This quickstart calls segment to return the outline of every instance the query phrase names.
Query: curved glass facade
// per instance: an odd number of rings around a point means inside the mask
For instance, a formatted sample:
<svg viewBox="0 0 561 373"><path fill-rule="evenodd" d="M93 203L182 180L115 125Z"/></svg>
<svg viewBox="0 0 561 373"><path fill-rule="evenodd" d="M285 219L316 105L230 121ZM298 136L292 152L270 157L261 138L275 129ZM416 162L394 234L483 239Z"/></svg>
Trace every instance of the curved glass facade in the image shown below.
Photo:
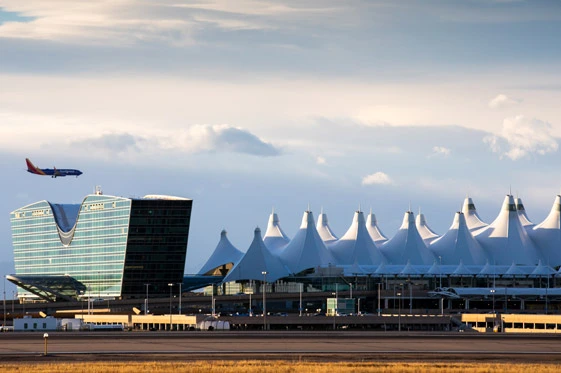
<svg viewBox="0 0 561 373"><path fill-rule="evenodd" d="M11 213L11 221L16 275L68 275L84 284L88 290L83 294L77 294L77 297L110 298L120 298L143 297L146 290L145 284L150 283L150 294L165 294L169 290L168 283L179 283L183 279L191 211L192 200L175 198L145 199L133 199L95 194L87 196L80 205L60 205L42 201L17 209ZM20 292L20 297L35 297Z"/></svg>

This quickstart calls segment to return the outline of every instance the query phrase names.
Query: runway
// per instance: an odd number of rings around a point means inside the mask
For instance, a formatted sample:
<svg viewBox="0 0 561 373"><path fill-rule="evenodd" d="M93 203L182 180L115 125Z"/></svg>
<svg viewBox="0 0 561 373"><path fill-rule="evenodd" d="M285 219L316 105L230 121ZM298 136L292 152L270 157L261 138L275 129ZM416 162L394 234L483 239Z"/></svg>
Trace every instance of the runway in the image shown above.
<svg viewBox="0 0 561 373"><path fill-rule="evenodd" d="M123 360L175 360L220 359L236 360L247 359L273 359L288 360L303 359L323 361L359 361L404 360L412 361L437 360L545 362L561 362L561 337L554 335L520 335L456 333L452 334L355 332L229 332L111 332L107 333L91 332L50 332L47 346L48 356L44 356L45 344L42 333L0 333L0 361L19 361L43 359L62 361Z"/></svg>

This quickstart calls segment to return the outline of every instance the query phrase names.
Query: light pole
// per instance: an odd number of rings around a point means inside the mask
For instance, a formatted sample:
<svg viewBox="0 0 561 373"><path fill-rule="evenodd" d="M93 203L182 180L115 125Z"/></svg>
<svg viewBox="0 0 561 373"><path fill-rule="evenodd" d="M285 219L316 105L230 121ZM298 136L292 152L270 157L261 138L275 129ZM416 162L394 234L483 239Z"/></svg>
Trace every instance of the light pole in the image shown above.
<svg viewBox="0 0 561 373"><path fill-rule="evenodd" d="M170 320L169 321L170 326L169 329L171 332L172 328L172 289L174 284L172 283L168 283L168 285L170 289L169 309Z"/></svg>
<svg viewBox="0 0 561 373"><path fill-rule="evenodd" d="M442 263L442 256L439 256L439 262L440 260L439 267L439 287L442 288L442 267L441 269Z"/></svg>
<svg viewBox="0 0 561 373"><path fill-rule="evenodd" d="M48 333L44 333L43 337L44 339L44 356L47 356L48 352L48 337L49 337Z"/></svg>
<svg viewBox="0 0 561 373"><path fill-rule="evenodd" d="M147 315L148 311L148 300L149 296L148 292L148 288L150 284L148 283L147 283L143 285L147 286L146 287L146 291L145 306L145 310L144 314Z"/></svg>
<svg viewBox="0 0 561 373"><path fill-rule="evenodd" d="M214 284L210 286L212 286L211 299L211 315L214 319L215 315L215 300L214 298L215 286Z"/></svg>
<svg viewBox="0 0 561 373"><path fill-rule="evenodd" d="M398 292L396 295L399 297L398 302L398 331L401 331L401 292Z"/></svg>
<svg viewBox="0 0 561 373"><path fill-rule="evenodd" d="M266 271L262 271L263 279L262 293L263 297L263 322L264 330L267 330L266 315L266 282L266 276L268 272Z"/></svg>
<svg viewBox="0 0 561 373"><path fill-rule="evenodd" d="M3 327L7 326L6 325L6 276L4 276L4 280L3 297Z"/></svg>
<svg viewBox="0 0 561 373"><path fill-rule="evenodd" d="M378 316L381 316L381 292L381 283L378 283L378 307L377 312Z"/></svg>
<svg viewBox="0 0 561 373"><path fill-rule="evenodd" d="M253 287L252 280L250 280L250 284L249 299L248 315L251 317L252 315L252 301Z"/></svg>
<svg viewBox="0 0 561 373"><path fill-rule="evenodd" d="M335 286L335 316L339 315L338 314L338 283L336 283Z"/></svg>
<svg viewBox="0 0 561 373"><path fill-rule="evenodd" d="M179 287L179 305L178 314L181 315L182 311L182 283L178 283Z"/></svg>
<svg viewBox="0 0 561 373"><path fill-rule="evenodd" d="M547 282L545 294L545 314L548 314L548 297L549 279L549 274L547 277Z"/></svg>
<svg viewBox="0 0 561 373"><path fill-rule="evenodd" d="M412 285L410 281L409 283L409 291L410 295L409 306L409 314L412 315Z"/></svg>
<svg viewBox="0 0 561 373"><path fill-rule="evenodd" d="M303 287L303 283L300 283L300 291L299 308L299 314L300 318L302 315L302 309L303 311L302 304L302 297Z"/></svg>

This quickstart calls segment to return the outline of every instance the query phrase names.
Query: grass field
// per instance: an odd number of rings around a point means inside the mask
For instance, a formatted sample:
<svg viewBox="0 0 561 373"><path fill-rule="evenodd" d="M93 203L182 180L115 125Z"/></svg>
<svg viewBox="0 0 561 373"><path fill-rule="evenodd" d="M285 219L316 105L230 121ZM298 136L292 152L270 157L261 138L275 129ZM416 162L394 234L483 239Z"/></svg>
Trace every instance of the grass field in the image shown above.
<svg viewBox="0 0 561 373"><path fill-rule="evenodd" d="M182 362L114 362L62 363L18 363L0 364L0 372L26 372L59 373L65 372L79 373L83 372L94 373L112 372L117 373L132 373L147 372L156 373L163 372L218 373L242 372L246 373L278 373L301 372L311 373L328 372L332 373L337 372L349 373L354 372L413 373L459 372L489 373L496 372L518 372L547 373L559 372L561 366L553 364L521 364L499 363L467 363L453 362L407 363L385 362L375 363L339 362L333 363L270 361L247 360L249 361L204 361Z"/></svg>

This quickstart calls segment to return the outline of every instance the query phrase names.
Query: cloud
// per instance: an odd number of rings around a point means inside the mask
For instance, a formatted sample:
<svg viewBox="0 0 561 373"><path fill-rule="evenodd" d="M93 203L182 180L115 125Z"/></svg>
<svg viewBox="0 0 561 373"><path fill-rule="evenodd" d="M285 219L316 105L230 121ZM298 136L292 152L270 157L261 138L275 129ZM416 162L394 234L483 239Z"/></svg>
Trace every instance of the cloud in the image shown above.
<svg viewBox="0 0 561 373"><path fill-rule="evenodd" d="M280 154L280 150L246 130L224 125L213 126L209 125L195 125L171 135L150 137L136 136L126 133L115 133L105 134L95 138L89 138L71 142L70 146L75 149L115 155L121 155L133 153L159 153L162 149L190 153L221 152L240 153L261 156L276 156Z"/></svg>
<svg viewBox="0 0 561 373"><path fill-rule="evenodd" d="M147 143L147 140L141 137L134 136L127 133L121 134L105 134L99 137L85 140L76 141L71 144L74 147L96 151L101 149L117 154L128 152L129 150L138 151L143 147L142 145Z"/></svg>
<svg viewBox="0 0 561 373"><path fill-rule="evenodd" d="M317 156L316 159L316 163L320 165L323 165L327 163L326 159L325 158L321 156Z"/></svg>
<svg viewBox="0 0 561 373"><path fill-rule="evenodd" d="M517 160L533 154L543 155L558 151L558 142L551 134L552 127L550 123L534 118L531 119L521 115L518 116L507 118L503 121L502 131L500 136L487 136L483 138L483 142L489 145L492 151L497 153L501 153L501 157L505 156L513 160ZM501 152L504 147L509 149L503 153Z"/></svg>
<svg viewBox="0 0 561 373"><path fill-rule="evenodd" d="M275 1L242 0L234 2L224 1L200 2L181 4L174 0L162 0L155 2L147 0L124 1L67 2L59 0L28 0L24 3L18 0L2 0L2 6L6 12L15 13L19 16L17 20L0 24L0 37L43 40L53 40L70 43L131 45L149 42L159 42L177 46L196 44L195 38L199 38L203 32L281 29L287 20L298 20L302 22L339 10L335 7L327 7L323 4L308 6L300 4L293 6L279 4Z"/></svg>
<svg viewBox="0 0 561 373"><path fill-rule="evenodd" d="M500 153L501 147L499 143L499 139L497 136L493 135L488 135L483 138L483 142L489 146L492 152L496 153Z"/></svg>
<svg viewBox="0 0 561 373"><path fill-rule="evenodd" d="M271 144L264 141L255 135L246 130L226 125L194 125L185 130L181 131L176 136L160 140L163 147L177 149L188 152L229 152L242 153L260 156L275 156L280 155L281 151Z"/></svg>
<svg viewBox="0 0 561 373"><path fill-rule="evenodd" d="M445 147L439 146L435 146L432 148L433 152L431 155L432 156L438 156L440 155L446 157L450 155L451 151L450 149Z"/></svg>
<svg viewBox="0 0 561 373"><path fill-rule="evenodd" d="M379 184L386 185L393 184L393 180L386 174L382 172L376 172L376 173L365 176L362 180L362 185L375 185Z"/></svg>
<svg viewBox="0 0 561 373"><path fill-rule="evenodd" d="M522 101L521 99L517 99L511 98L503 94L499 94L488 103L488 106L492 109L498 109L515 106L521 103Z"/></svg>

